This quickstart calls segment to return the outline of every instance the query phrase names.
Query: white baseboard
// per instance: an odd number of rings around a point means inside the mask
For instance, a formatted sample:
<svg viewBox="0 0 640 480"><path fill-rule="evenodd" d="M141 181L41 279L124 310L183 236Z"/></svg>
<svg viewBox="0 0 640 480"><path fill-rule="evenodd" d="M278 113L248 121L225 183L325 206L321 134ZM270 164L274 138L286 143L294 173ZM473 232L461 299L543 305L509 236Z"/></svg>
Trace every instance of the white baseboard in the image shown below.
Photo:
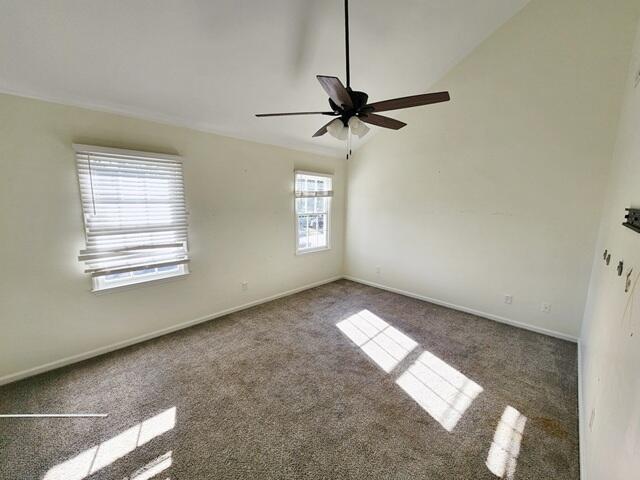
<svg viewBox="0 0 640 480"><path fill-rule="evenodd" d="M399 294L449 308L513 326L549 336L577 343L579 338L552 330L534 326L492 314L461 306L422 295L388 286L351 276L346 275L342 278Z"/></svg>
<svg viewBox="0 0 640 480"><path fill-rule="evenodd" d="M0 377L0 385L6 384L97 356L183 329L210 320L296 293L344 278L359 283L371 286L453 309L528 330L577 343L578 338L554 331L529 325L502 317L449 303L432 298L347 275L333 277L306 285L218 312L126 340L51 362L15 373ZM581 381L580 370L579 371L579 381Z"/></svg>
<svg viewBox="0 0 640 480"><path fill-rule="evenodd" d="M584 414L585 414L584 405L583 382L582 357L582 341L578 339L578 401L579 443L580 480L586 480L587 477L585 461L586 451L584 445L584 440L585 436L584 434L586 426Z"/></svg>
<svg viewBox="0 0 640 480"><path fill-rule="evenodd" d="M126 340L95 349L90 351L68 357L35 367L15 373L0 377L0 385L6 384L84 360L107 353L170 333L242 310L280 298L285 297L306 290L341 279L343 276L336 276L330 278L309 284L235 307L230 308L213 314L198 318Z"/></svg>

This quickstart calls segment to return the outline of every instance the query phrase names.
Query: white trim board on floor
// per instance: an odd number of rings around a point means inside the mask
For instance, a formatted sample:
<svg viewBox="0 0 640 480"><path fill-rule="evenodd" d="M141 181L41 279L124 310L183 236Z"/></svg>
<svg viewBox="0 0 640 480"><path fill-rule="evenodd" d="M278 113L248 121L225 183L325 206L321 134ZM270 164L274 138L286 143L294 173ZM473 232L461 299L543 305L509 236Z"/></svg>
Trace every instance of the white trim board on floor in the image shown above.
<svg viewBox="0 0 640 480"><path fill-rule="evenodd" d="M574 337L554 331L532 326L494 315L442 301L432 298L347 275L340 275L299 287L202 317L165 328L143 335L58 360L15 373L0 377L0 385L6 384L88 359L142 342L195 325L264 303L284 297L344 278L348 280L435 304L474 315L528 330L577 343L578 339ZM579 381L581 381L579 370Z"/></svg>
<svg viewBox="0 0 640 480"><path fill-rule="evenodd" d="M274 300L307 290L312 288L339 280L344 277L340 276L336 276L330 278L309 284L276 294L199 318L168 327L149 333L82 353L71 356L12 374L0 377L0 385L11 383L19 380L62 367L117 350L177 331L245 309Z"/></svg>
<svg viewBox="0 0 640 480"><path fill-rule="evenodd" d="M543 328L530 325L503 317L461 306L422 295L362 279L348 275L342 277L348 280L377 288L424 301L474 315L491 320L538 333L568 341L578 344L578 338L570 335Z"/></svg>
<svg viewBox="0 0 640 480"><path fill-rule="evenodd" d="M578 422L579 432L578 436L579 444L579 454L580 476L580 480L586 480L586 452L584 442L585 435L584 434L586 426L585 419L585 408L584 403L583 382L582 351L582 342L579 338L578 343Z"/></svg>

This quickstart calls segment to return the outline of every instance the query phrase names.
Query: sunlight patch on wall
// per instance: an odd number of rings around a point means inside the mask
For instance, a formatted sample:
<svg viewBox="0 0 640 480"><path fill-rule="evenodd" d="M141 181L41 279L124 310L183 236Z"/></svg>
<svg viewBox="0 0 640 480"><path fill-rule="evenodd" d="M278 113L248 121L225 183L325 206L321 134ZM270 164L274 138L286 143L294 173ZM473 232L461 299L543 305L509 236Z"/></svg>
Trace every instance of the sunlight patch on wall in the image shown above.
<svg viewBox="0 0 640 480"><path fill-rule="evenodd" d="M172 407L155 416L148 419L97 445L82 452L76 456L51 468L46 474L43 480L80 480L111 464L154 438L174 428L176 415L176 408Z"/></svg>
<svg viewBox="0 0 640 480"><path fill-rule="evenodd" d="M460 419L476 397L483 391L482 387L448 364L426 350L396 381L400 387L449 432L453 430Z"/></svg>
<svg viewBox="0 0 640 480"><path fill-rule="evenodd" d="M486 464L490 471L497 476L509 480L513 480L516 471L517 461L520 451L521 442L527 418L514 408L508 405L503 413L500 421L495 432L494 437L487 459Z"/></svg>
<svg viewBox="0 0 640 480"><path fill-rule="evenodd" d="M336 326L381 368L388 373L392 371L418 344L410 338L371 312L365 309L340 322Z"/></svg>

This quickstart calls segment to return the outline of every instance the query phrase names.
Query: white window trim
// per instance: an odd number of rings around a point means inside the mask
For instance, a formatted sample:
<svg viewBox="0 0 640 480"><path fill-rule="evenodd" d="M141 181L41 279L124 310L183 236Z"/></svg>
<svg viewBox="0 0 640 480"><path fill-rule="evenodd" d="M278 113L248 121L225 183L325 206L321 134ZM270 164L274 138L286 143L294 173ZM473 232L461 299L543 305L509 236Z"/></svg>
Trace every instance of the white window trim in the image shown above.
<svg viewBox="0 0 640 480"><path fill-rule="evenodd" d="M91 145L73 143L72 146L76 153L88 152L93 153L102 153L109 154L130 156L143 158L162 159L180 162L183 163L183 157L177 155L165 154L141 151L108 147L95 146Z"/></svg>
<svg viewBox="0 0 640 480"><path fill-rule="evenodd" d="M327 245L323 247L306 249L299 249L299 227L298 216L296 210L296 198L295 193L296 177L298 174L309 175L328 178L331 179L332 188L333 190L334 179L334 175L330 174L301 170L295 170L293 177L293 206L295 245L295 256L305 255L311 253L316 253L331 250L332 246L332 230L331 226L332 220L333 197L330 197L329 202L329 208L327 214Z"/></svg>
<svg viewBox="0 0 640 480"><path fill-rule="evenodd" d="M108 282L105 281L104 277L96 277L92 278L92 292L99 293L110 291L115 291L123 289L127 287L136 287L144 285L149 285L160 281L164 281L186 276L190 273L188 262L177 266L179 267L177 272L161 273L155 273L147 277L143 276L135 278L129 278Z"/></svg>
<svg viewBox="0 0 640 480"><path fill-rule="evenodd" d="M157 273L146 278L142 277L125 279L106 285L103 277L91 277L92 287L91 291L95 294L102 294L126 290L143 287L174 280L187 276L190 273L189 262L179 265L179 272ZM165 154L133 150L73 143L72 147L75 153L99 153L128 156L142 158L147 158L159 160L168 160L183 163L183 158L177 155ZM86 235L85 217L83 211L83 235ZM80 202L82 206L82 193L79 186L78 190Z"/></svg>
<svg viewBox="0 0 640 480"><path fill-rule="evenodd" d="M135 289L167 283L186 278L190 273L190 269L189 271L190 264L188 263L183 265L184 267L184 272L165 275L167 276L159 276L143 281L128 283L117 284L104 288L96 288L96 279L92 279L92 284L93 288L88 290L95 295L101 295Z"/></svg>

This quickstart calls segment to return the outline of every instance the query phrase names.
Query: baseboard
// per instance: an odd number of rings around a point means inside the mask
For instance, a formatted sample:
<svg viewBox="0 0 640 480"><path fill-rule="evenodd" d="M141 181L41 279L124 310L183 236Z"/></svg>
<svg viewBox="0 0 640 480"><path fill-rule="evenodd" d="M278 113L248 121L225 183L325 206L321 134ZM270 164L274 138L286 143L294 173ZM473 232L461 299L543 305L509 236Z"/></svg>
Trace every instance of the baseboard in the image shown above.
<svg viewBox="0 0 640 480"><path fill-rule="evenodd" d="M582 358L582 341L578 339L578 414L579 430L578 434L579 444L580 480L586 480L587 476L586 474L585 459L586 451L584 446L585 428L586 427L584 414L585 414L584 408L583 381Z"/></svg>
<svg viewBox="0 0 640 480"><path fill-rule="evenodd" d="M552 330L534 326L503 317L450 303L422 295L362 279L348 275L346 275L342 278L363 284L424 301L474 315L491 320L560 339L578 343L578 338L573 336Z"/></svg>
<svg viewBox="0 0 640 480"><path fill-rule="evenodd" d="M442 301L432 298L347 275L342 276L336 276L289 290L205 316L162 329L86 352L68 357L15 373L0 377L0 385L11 383L22 379L62 367L139 343L201 323L280 298L344 278L351 281L371 286L453 309L528 330L577 343L580 351L580 346L577 338L555 331L529 325L502 317ZM581 364L579 362L579 395L581 390L581 378L580 374ZM584 449L580 448L581 456Z"/></svg>
<svg viewBox="0 0 640 480"><path fill-rule="evenodd" d="M12 374L0 377L0 385L7 384L13 382L48 371L75 363L123 348L183 329L264 303L287 296L341 279L343 276L336 276L330 278L309 284L263 298L202 317L158 330L150 333L139 336L76 355L71 356Z"/></svg>

